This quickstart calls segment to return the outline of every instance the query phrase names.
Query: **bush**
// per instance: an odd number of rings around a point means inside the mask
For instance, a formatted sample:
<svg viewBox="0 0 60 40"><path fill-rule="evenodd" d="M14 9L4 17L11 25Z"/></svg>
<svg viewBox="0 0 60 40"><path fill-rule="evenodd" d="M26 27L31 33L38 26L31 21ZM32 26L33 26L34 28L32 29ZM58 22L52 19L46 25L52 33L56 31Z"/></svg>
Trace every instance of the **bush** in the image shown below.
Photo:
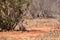
<svg viewBox="0 0 60 40"><path fill-rule="evenodd" d="M29 3L28 2L28 0L0 0L0 29L3 31L9 30L13 30L15 26L14 25L18 23L22 18L23 20L23 13L21 9L22 9L23 4Z"/></svg>

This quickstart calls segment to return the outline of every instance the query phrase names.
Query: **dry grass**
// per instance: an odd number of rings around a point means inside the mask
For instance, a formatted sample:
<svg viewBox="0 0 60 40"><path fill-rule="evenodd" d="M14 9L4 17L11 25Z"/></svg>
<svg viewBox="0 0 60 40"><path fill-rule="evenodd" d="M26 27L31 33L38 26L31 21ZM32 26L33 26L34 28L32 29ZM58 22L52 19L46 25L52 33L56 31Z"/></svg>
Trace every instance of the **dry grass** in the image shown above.
<svg viewBox="0 0 60 40"><path fill-rule="evenodd" d="M21 32L21 31L12 31L12 32L0 32L0 40L60 40L60 23L59 23L59 19L31 19L31 20L29 19L29 20L26 20L24 22L26 24L26 26L30 26L25 28L29 31ZM35 22L36 24L33 25L31 27L30 24L33 24ZM45 25L46 23L47 25ZM53 23L53 24L50 23ZM38 23L40 23L38 24ZM27 24L26 23L27 23ZM54 25L53 24L54 24Z"/></svg>

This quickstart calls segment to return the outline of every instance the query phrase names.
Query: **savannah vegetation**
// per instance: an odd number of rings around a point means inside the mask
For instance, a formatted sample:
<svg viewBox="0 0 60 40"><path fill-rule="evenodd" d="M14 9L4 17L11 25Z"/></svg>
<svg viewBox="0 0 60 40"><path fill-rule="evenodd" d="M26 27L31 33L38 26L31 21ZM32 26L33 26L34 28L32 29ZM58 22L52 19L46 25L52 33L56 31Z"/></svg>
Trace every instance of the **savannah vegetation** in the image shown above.
<svg viewBox="0 0 60 40"><path fill-rule="evenodd" d="M7 31L14 30L14 29L16 25L14 24L18 24L23 18L23 12L22 8L24 4L28 4L28 0L0 0L0 31Z"/></svg>

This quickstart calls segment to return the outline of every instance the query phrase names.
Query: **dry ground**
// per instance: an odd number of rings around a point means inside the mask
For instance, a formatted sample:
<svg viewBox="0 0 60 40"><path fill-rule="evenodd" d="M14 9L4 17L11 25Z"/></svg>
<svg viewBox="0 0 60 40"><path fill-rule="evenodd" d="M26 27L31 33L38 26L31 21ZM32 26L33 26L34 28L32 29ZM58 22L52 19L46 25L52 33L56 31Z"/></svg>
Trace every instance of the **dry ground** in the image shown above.
<svg viewBox="0 0 60 40"><path fill-rule="evenodd" d="M60 30L60 26L58 24L56 28L55 26L54 29L52 25L51 27L49 26L43 26L35 27L37 26L29 27L25 28L28 30L24 32L18 31L5 32L0 32L0 40L60 40L60 35L59 36L58 38L58 34L60 34ZM56 37L54 39L53 36L55 36L53 33L55 32L56 34ZM52 34L52 38L50 38L50 35ZM56 32L54 31L58 31ZM45 20L46 20L46 19L45 18ZM43 21L43 23L44 23L44 22ZM48 37L48 38L47 39L47 37Z"/></svg>

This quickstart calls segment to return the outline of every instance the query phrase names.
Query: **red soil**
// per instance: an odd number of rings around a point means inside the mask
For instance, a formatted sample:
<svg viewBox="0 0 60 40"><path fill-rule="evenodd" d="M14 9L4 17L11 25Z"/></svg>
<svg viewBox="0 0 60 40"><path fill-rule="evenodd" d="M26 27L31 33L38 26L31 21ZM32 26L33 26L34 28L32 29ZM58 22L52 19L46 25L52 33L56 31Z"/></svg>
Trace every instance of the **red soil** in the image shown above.
<svg viewBox="0 0 60 40"><path fill-rule="evenodd" d="M0 32L0 37L8 37L17 38L24 37L28 37L35 36L44 35L49 32L51 31L60 30L60 29L56 29L44 27L34 27L30 28L27 28L28 31L23 32L19 31L7 32Z"/></svg>

